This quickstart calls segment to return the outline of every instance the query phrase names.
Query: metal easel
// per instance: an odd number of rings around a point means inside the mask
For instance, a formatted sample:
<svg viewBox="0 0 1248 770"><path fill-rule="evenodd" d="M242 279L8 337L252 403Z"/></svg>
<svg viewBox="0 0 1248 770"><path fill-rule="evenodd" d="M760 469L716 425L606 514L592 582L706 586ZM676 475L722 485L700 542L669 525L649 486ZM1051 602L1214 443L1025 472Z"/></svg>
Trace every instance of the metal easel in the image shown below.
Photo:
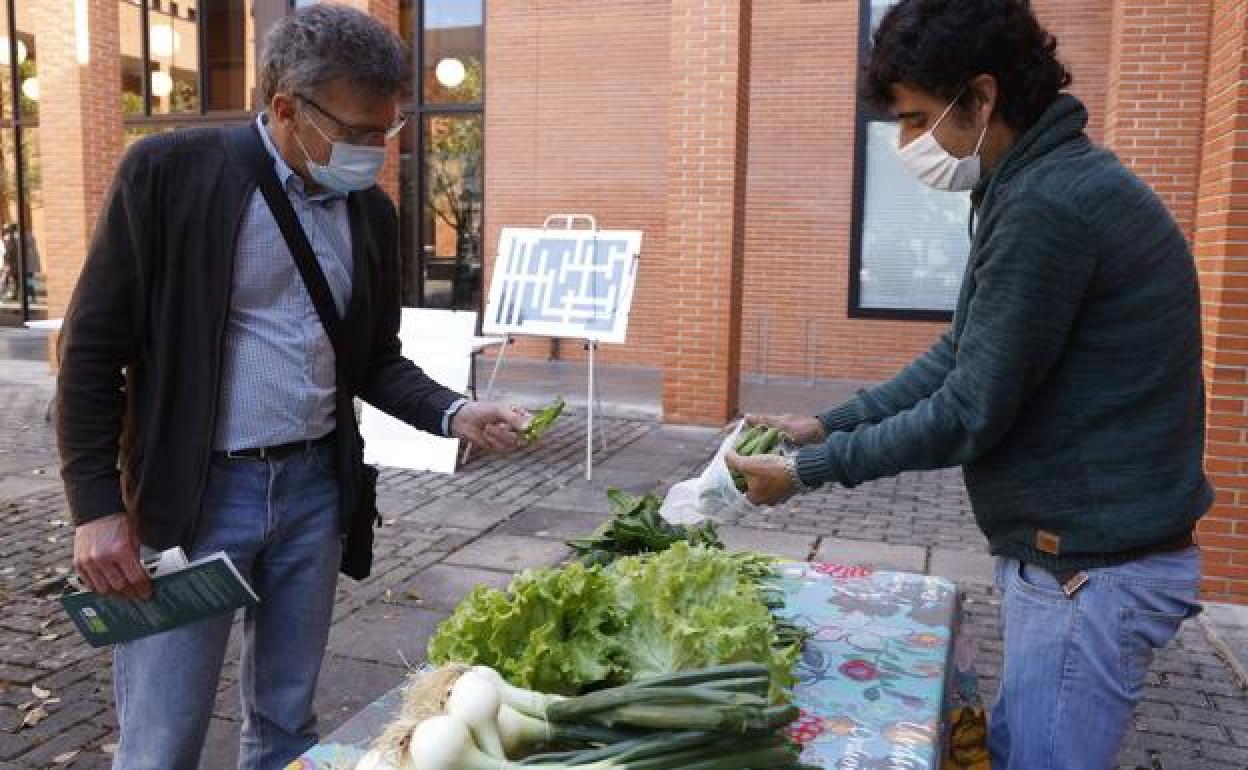
<svg viewBox="0 0 1248 770"><path fill-rule="evenodd" d="M602 412L601 394L597 382L595 360L596 352L599 344L597 340L585 339L583 348L587 353L587 402L586 469L586 480L592 481L595 415ZM576 223L581 222L589 223L588 229L594 234L595 252L597 248L597 234L599 230L596 219L592 214L553 214L545 218L541 230L577 230ZM515 335L507 334L505 343L500 348L486 386L484 400L491 400L495 382L502 365L507 348L514 343ZM605 427L598 421L598 433L602 451L606 452L607 442ZM467 462L471 447L466 447L462 458L462 462ZM562 228L554 225L559 222L563 222Z"/></svg>

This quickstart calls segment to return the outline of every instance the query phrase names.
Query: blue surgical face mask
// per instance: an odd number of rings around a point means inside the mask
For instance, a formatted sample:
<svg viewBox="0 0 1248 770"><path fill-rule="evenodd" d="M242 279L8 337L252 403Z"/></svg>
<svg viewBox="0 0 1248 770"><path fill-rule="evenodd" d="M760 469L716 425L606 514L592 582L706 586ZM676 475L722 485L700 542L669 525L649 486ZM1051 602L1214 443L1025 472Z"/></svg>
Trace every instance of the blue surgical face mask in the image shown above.
<svg viewBox="0 0 1248 770"><path fill-rule="evenodd" d="M385 160L385 148L351 144L330 139L312 119L309 123L331 144L331 154L326 164L320 164L313 160L296 131L294 135L305 155L308 174L318 185L342 194L366 189L375 185Z"/></svg>

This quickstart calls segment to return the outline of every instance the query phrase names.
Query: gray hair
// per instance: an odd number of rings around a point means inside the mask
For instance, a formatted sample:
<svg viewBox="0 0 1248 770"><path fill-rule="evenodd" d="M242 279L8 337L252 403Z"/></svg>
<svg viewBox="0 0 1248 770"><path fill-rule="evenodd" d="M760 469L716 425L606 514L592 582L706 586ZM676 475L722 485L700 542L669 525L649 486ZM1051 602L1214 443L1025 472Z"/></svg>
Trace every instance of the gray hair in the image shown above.
<svg viewBox="0 0 1248 770"><path fill-rule="evenodd" d="M317 94L321 87L336 80L343 80L373 96L392 97L404 92L410 77L407 48L401 39L375 18L355 8L329 3L320 3L293 11L278 21L266 36L260 67L259 98L265 108L278 92Z"/></svg>

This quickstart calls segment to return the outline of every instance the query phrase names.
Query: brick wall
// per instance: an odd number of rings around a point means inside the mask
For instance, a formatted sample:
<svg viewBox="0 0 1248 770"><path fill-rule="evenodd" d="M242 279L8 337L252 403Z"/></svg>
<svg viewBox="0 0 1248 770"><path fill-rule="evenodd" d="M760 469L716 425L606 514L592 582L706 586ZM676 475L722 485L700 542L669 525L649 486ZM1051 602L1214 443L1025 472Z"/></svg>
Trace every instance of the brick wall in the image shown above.
<svg viewBox="0 0 1248 770"><path fill-rule="evenodd" d="M99 211L102 207L123 147L118 74L120 70L116 0L87 0L87 26L82 32L89 35L87 64L79 63L73 0L42 0L35 33L38 47L38 76L41 83L39 140L42 168L43 200L50 216L40 251L48 281L49 317L62 317L78 276Z"/></svg>
<svg viewBox="0 0 1248 770"><path fill-rule="evenodd" d="M1210 0L1118 0L1114 1L1107 112L1106 141L1124 161L1162 196L1189 239L1192 235L1201 154L1205 75L1208 58Z"/></svg>
<svg viewBox="0 0 1248 770"><path fill-rule="evenodd" d="M667 235L662 264L668 278L660 295L668 328L663 359L663 407L666 421L721 424L737 413L743 251L746 156L749 124L750 0L673 0L671 16L671 119L667 157ZM676 276L690 276L692 280L671 280Z"/></svg>
<svg viewBox="0 0 1248 770"><path fill-rule="evenodd" d="M659 256L670 252L661 202L668 179L663 167L665 137L691 116L669 108L665 83L674 71L667 46L672 22L671 4L493 0L487 4L486 255L494 256L500 226L538 223L548 213L565 210L595 212L603 226L640 227L645 231L643 262L627 345L604 348L604 362L657 364L668 321L660 289L672 281L688 282L694 275L663 273ZM753 373L868 379L884 379L930 344L946 324L863 320L847 318L856 76L858 65L858 2L768 0L752 7L748 169L746 185L744 285L741 303L741 371ZM1109 1L1043 0L1037 10L1060 40L1061 54L1076 73L1075 89L1093 112L1092 135L1099 139L1105 103L1111 14ZM550 348L544 341L518 344L519 355L545 356ZM559 350L563 359L581 358L580 346L564 343ZM586 40L611 40L611 45L584 45ZM766 324L766 357L759 341Z"/></svg>
<svg viewBox="0 0 1248 770"><path fill-rule="evenodd" d="M1208 598L1248 603L1248 21L1248 0L1214 0L1204 120L1203 152L1195 219L1194 250L1201 276L1204 319L1205 371L1209 398L1206 468L1217 490L1214 510L1200 523L1199 536L1205 559L1204 593Z"/></svg>
<svg viewBox="0 0 1248 770"><path fill-rule="evenodd" d="M672 75L669 46L671 30L670 4L648 0L490 0L486 4L485 219L484 250L489 270L502 226L539 226L550 213L592 213L603 228L644 230L642 263L627 345L602 347L600 359L608 363L660 363L666 325L662 294L666 281L692 282L696 276L666 273L662 264L666 238L668 108ZM519 355L543 356L549 350L546 341L525 341L517 345ZM580 346L565 342L560 348L564 358L580 358Z"/></svg>

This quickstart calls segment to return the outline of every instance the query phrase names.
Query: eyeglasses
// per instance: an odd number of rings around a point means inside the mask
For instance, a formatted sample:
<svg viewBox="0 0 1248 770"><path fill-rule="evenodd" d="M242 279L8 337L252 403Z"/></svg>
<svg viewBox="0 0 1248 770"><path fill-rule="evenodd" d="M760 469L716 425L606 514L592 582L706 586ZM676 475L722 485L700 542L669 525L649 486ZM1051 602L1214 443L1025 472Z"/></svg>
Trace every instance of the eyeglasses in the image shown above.
<svg viewBox="0 0 1248 770"><path fill-rule="evenodd" d="M360 126L344 122L312 99L303 94L295 93L296 98L310 105L318 112L336 124L344 141L350 144L365 145L378 145L397 136L408 120L408 116L401 113L395 122L385 129L381 129L371 126Z"/></svg>

